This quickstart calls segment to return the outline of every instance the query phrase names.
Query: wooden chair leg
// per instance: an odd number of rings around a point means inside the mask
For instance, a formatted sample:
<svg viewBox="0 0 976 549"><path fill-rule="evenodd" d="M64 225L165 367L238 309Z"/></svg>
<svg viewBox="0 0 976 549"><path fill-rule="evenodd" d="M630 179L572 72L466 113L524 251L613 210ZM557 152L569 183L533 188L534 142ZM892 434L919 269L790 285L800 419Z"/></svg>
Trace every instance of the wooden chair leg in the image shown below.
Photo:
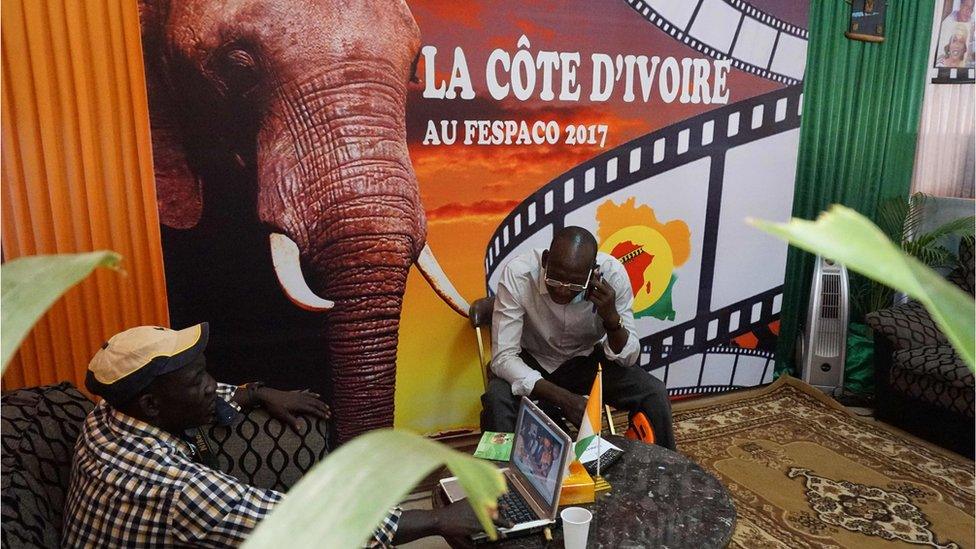
<svg viewBox="0 0 976 549"><path fill-rule="evenodd" d="M483 343L483 339L480 327L476 327L475 331L477 339L478 352L479 356L479 365L482 376L484 389L486 392L488 383L486 363L484 355Z"/></svg>

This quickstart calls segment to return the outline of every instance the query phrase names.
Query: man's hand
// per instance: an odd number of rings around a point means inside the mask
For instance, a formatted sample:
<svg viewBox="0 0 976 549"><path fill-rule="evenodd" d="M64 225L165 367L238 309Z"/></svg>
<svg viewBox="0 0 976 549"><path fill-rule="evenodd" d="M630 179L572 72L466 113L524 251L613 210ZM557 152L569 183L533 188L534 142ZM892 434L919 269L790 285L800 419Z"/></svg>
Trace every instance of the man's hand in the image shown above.
<svg viewBox="0 0 976 549"><path fill-rule="evenodd" d="M610 349L613 353L620 353L631 335L624 328L621 317L616 308L616 291L600 274L599 270L596 270L594 279L591 281L592 287L587 298L593 303L597 313L600 317L607 334L607 342Z"/></svg>
<svg viewBox="0 0 976 549"><path fill-rule="evenodd" d="M322 419L328 419L332 416L328 406L320 400L320 395L307 391L282 391L266 387L262 387L256 391L256 397L262 407L263 406L270 416L279 420L288 425L298 433L301 424L296 415L308 415Z"/></svg>
<svg viewBox="0 0 976 549"><path fill-rule="evenodd" d="M452 547L475 547L470 537L482 531L482 527L469 503L465 501L459 501L433 511L435 518L436 530L439 535L443 536ZM493 517L496 526L510 528L512 524L498 519L497 511Z"/></svg>
<svg viewBox="0 0 976 549"><path fill-rule="evenodd" d="M540 400L557 407L562 411L564 417L571 422L578 428L580 424L586 407L586 399L582 396L574 393L556 385L548 380L540 379L536 383L531 394L532 397Z"/></svg>
<svg viewBox="0 0 976 549"><path fill-rule="evenodd" d="M616 309L616 293L612 286L600 276L598 268L591 280L591 289L588 293L587 299L593 303L597 313L601 318L605 324L616 324L619 320L619 315Z"/></svg>
<svg viewBox="0 0 976 549"><path fill-rule="evenodd" d="M459 501L434 510L434 517L437 533L443 536L452 547L465 547L469 544L473 547L470 538L482 530L481 525L471 506L467 501Z"/></svg>
<svg viewBox="0 0 976 549"><path fill-rule="evenodd" d="M565 418L573 424L576 428L580 427L587 404L587 399L580 395L567 391L568 394L564 397L558 405L562 411Z"/></svg>

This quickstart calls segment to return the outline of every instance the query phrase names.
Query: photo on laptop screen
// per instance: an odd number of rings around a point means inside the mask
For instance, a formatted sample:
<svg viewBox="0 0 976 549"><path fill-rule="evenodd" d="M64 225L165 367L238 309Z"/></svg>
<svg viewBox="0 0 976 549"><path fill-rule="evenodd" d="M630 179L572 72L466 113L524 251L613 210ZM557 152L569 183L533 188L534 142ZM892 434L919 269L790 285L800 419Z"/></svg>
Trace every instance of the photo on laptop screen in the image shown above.
<svg viewBox="0 0 976 549"><path fill-rule="evenodd" d="M559 491L557 486L561 468L564 464L560 462L564 444L563 440L548 426L537 418L529 407L522 405L521 412L522 416L513 450L512 462L547 503L552 506Z"/></svg>

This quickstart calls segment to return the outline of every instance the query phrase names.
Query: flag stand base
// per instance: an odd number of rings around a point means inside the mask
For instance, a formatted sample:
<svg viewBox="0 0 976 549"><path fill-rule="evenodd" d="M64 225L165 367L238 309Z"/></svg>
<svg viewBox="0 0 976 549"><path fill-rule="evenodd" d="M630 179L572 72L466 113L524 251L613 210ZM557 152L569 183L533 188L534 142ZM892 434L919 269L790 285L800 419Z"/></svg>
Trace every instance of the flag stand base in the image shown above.
<svg viewBox="0 0 976 549"><path fill-rule="evenodd" d="M598 476L594 475L593 477L594 486L594 490L596 494L610 491L612 487L602 476Z"/></svg>
<svg viewBox="0 0 976 549"><path fill-rule="evenodd" d="M569 468L569 473L565 476L561 490L559 501L560 506L580 504L583 503L591 503L595 501L594 481L579 461L572 462Z"/></svg>

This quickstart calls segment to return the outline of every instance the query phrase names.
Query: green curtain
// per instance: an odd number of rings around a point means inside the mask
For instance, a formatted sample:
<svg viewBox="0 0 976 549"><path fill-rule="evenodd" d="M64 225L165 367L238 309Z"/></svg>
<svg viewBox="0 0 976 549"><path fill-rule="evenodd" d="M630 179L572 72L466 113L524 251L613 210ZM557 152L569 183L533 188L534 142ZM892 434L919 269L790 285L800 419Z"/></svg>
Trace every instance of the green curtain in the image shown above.
<svg viewBox="0 0 976 549"><path fill-rule="evenodd" d="M850 40L843 35L850 21L851 5L843 0L812 0L809 21L809 36L801 127L793 209L793 216L812 220L830 204L839 203L851 207L873 219L879 202L893 196L907 195L910 187L923 93L931 54L929 50L934 0L887 0L885 40L879 44ZM814 256L791 247L788 256L777 357L777 374L793 367L793 348L800 324L805 321Z"/></svg>

